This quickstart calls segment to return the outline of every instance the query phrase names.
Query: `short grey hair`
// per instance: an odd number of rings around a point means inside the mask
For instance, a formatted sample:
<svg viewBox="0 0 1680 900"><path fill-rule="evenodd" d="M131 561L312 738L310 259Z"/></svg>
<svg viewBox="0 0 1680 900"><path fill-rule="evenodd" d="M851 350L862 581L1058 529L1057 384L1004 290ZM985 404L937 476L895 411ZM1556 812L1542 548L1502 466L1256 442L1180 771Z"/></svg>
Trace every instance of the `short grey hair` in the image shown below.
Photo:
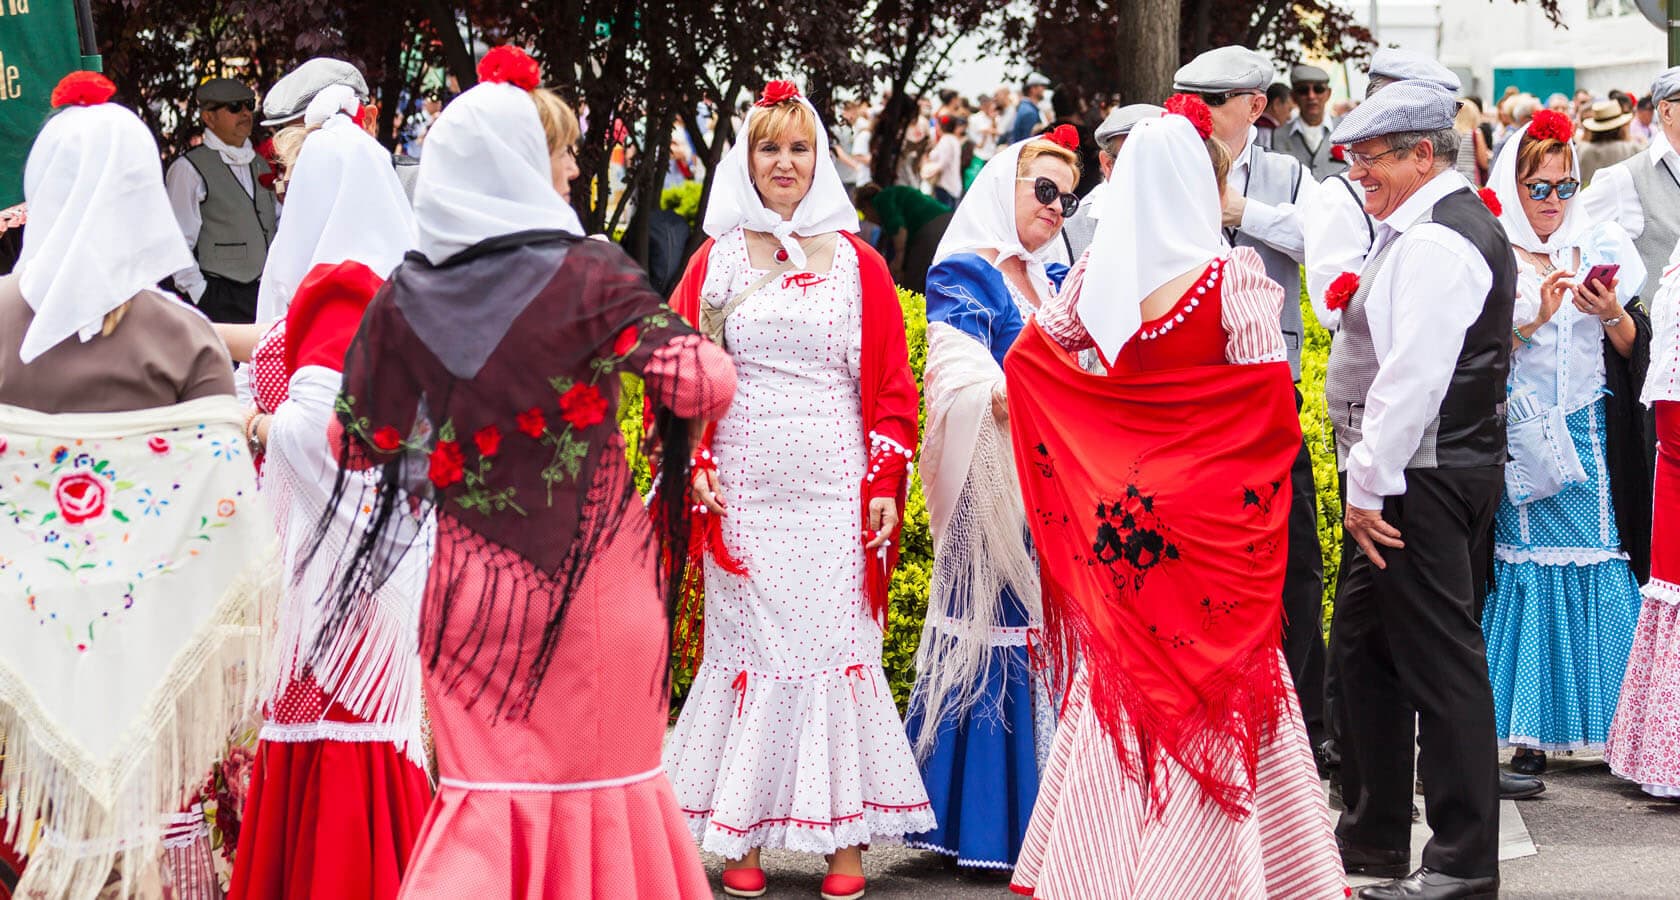
<svg viewBox="0 0 1680 900"><path fill-rule="evenodd" d="M1117 159L1123 143L1128 134L1123 132L1112 137L1106 142L1099 147L1100 152L1107 155L1112 160Z"/></svg>
<svg viewBox="0 0 1680 900"><path fill-rule="evenodd" d="M1429 132L1405 132L1388 135L1390 148L1407 154L1425 141L1432 146L1434 158L1437 168L1450 168L1456 164L1460 146L1460 134L1451 127L1442 130Z"/></svg>

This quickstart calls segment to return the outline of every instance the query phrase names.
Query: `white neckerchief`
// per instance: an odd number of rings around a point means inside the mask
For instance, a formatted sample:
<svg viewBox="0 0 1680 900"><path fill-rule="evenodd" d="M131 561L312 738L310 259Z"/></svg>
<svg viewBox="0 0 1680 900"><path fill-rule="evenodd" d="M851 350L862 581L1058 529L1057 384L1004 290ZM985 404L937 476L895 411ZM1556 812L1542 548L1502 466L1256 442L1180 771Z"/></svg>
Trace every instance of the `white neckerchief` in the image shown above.
<svg viewBox="0 0 1680 900"><path fill-rule="evenodd" d="M418 249L436 265L489 238L530 230L559 230L582 236L584 229L575 211L554 189L547 141L530 93L508 83L483 83L458 96L440 114L428 130L414 193L414 209L419 229Z"/></svg>
<svg viewBox="0 0 1680 900"><path fill-rule="evenodd" d="M715 239L739 227L772 235L780 242L795 270L806 265L805 252L796 237L809 237L839 231L858 232L858 217L830 155L827 133L814 107L802 96L797 98L816 122L815 169L811 186L790 220L765 207L752 181L750 170L751 147L747 138L753 118L765 111L756 105L752 107L737 134L737 141L719 164L703 224L704 232Z"/></svg>
<svg viewBox="0 0 1680 900"><path fill-rule="evenodd" d="M94 106L64 108L48 120L30 150L23 180L29 216L18 266L20 292L35 314L18 351L26 364L74 334L87 342L99 332L104 315L174 272L193 265L193 259L175 219L164 188L158 147L145 125L130 110L108 103Z"/></svg>
<svg viewBox="0 0 1680 900"><path fill-rule="evenodd" d="M206 129L201 137L204 145L217 152L225 164L230 166L239 167L248 166L255 157L255 151L248 137L238 148L221 140L213 131Z"/></svg>
<svg viewBox="0 0 1680 900"><path fill-rule="evenodd" d="M1029 280L1037 295L1033 302L1041 303L1052 295L1044 263L1037 253L1045 248L1027 248L1021 242L1016 221L1015 198L1017 171L1021 149L1026 142L1021 142L1002 150L986 163L961 201L939 244L933 260L934 266L956 254L989 251L995 254L990 264L999 268L1009 258L1023 259Z"/></svg>
<svg viewBox="0 0 1680 900"><path fill-rule="evenodd" d="M313 268L352 260L362 263L381 277L387 277L416 242L416 221L386 151L345 113L358 107L352 88L338 84L323 90L311 104L305 120L307 124L321 123L321 128L307 136L293 168L279 229L267 255L259 290L256 321L262 323L283 317L298 287Z"/></svg>
<svg viewBox="0 0 1680 900"><path fill-rule="evenodd" d="M1204 143L1188 120L1176 114L1138 122L1123 146L1111 172L1102 215L1089 248L1089 262L1076 312L1105 358L1111 361L1141 327L1141 301L1161 286L1224 252L1220 227L1221 208L1212 166Z"/></svg>

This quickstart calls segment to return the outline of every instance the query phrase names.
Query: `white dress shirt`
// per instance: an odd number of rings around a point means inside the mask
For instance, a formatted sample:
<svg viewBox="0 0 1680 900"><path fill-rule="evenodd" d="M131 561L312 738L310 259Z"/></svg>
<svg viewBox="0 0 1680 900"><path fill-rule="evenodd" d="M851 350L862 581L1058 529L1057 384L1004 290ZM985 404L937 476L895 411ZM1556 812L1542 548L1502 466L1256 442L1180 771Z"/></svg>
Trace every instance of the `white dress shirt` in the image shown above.
<svg viewBox="0 0 1680 900"><path fill-rule="evenodd" d="M1349 451L1346 468L1348 505L1367 510L1381 510L1383 497L1406 493L1404 469L1417 450L1427 426L1436 417L1456 367L1466 331L1481 314L1494 277L1485 260L1467 238L1436 222L1418 222L1443 197L1470 184L1452 169L1435 176L1379 224L1373 252L1397 240L1366 297L1365 308L1379 369L1366 397L1361 440Z"/></svg>
<svg viewBox="0 0 1680 900"><path fill-rule="evenodd" d="M1304 242L1300 209L1312 196L1316 183L1309 172L1303 171L1295 202L1272 205L1246 196L1250 172L1251 151L1270 152L1256 146L1257 129L1250 125L1247 141L1234 159L1227 179L1229 190L1246 199L1239 231L1285 254L1298 263L1304 259Z"/></svg>
<svg viewBox="0 0 1680 900"><path fill-rule="evenodd" d="M165 177L166 191L172 209L190 249L195 249L202 226L200 206L208 196L204 180L192 163L183 156L171 164ZM202 297L207 283L197 263L174 274L176 286L187 293L195 303ZM250 172L249 164L236 165L223 160L248 196L255 198L255 187ZM208 129L204 136L205 144L219 151L223 145ZM248 138L240 149L247 150L252 147Z"/></svg>
<svg viewBox="0 0 1680 900"><path fill-rule="evenodd" d="M1620 225L1632 239L1637 239L1643 234L1645 219L1643 208L1630 173L1620 166L1612 166L1601 170L1594 176L1591 185L1580 193L1580 201L1587 217L1593 221L1613 221ZM1656 129L1648 147L1633 158L1629 165L1666 166L1670 174L1680 181L1680 154L1672 147L1661 129Z"/></svg>
<svg viewBox="0 0 1680 900"><path fill-rule="evenodd" d="M1345 173L1328 176L1319 186L1311 199L1302 205L1302 219L1305 244L1305 266L1308 292L1316 317L1327 330L1333 332L1339 327L1341 311L1327 309L1325 295L1330 283L1345 272L1359 273L1363 269L1371 247L1373 222L1363 208L1364 189L1346 178Z"/></svg>

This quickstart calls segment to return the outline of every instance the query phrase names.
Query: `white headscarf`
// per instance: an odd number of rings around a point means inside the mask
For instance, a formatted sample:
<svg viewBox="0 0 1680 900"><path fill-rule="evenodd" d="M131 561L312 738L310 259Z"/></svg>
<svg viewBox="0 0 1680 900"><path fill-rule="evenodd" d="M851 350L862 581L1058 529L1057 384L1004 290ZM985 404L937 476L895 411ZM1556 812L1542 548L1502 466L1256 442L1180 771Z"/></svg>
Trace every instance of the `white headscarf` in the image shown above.
<svg viewBox="0 0 1680 900"><path fill-rule="evenodd" d="M86 342L99 332L104 315L176 271L195 264L173 215L164 187L159 150L147 127L128 109L107 103L85 107L65 107L45 123L28 156L23 183L30 216L18 265L20 291L35 314L19 348L22 361L28 363L74 334Z"/></svg>
<svg viewBox="0 0 1680 900"><path fill-rule="evenodd" d="M416 242L415 218L391 163L390 155L349 116L361 107L352 88L335 84L319 92L306 110L305 124L322 126L306 138L292 170L279 230L267 256L259 290L256 319L260 324L283 317L298 287L314 266L355 260L382 277L388 276Z"/></svg>
<svg viewBox="0 0 1680 900"><path fill-rule="evenodd" d="M510 83L482 83L460 95L445 108L427 132L415 190L414 210L419 224L419 250L435 265L489 238L528 230L555 229L581 235L585 231L574 209L554 190L548 145L533 99L528 92Z"/></svg>
<svg viewBox="0 0 1680 900"><path fill-rule="evenodd" d="M773 234L787 252L792 265L799 270L806 264L805 254L795 236L812 236L839 231L858 232L858 217L831 158L827 133L815 109L802 95L797 100L808 110L815 126L815 169L811 187L796 209L792 219L786 220L765 206L752 181L749 164L751 151L747 137L754 117L767 111L760 106L751 107L734 144L718 166L703 224L704 231L713 238L720 237L738 227Z"/></svg>
<svg viewBox="0 0 1680 900"><path fill-rule="evenodd" d="M1583 211L1579 192L1565 207L1564 217L1556 232L1543 242L1539 239L1521 205L1522 187L1518 184L1517 169L1520 146L1532 123L1520 127L1505 143L1493 166L1488 183L1495 193L1501 207L1500 221L1512 245L1530 252L1548 254L1559 248L1571 248L1591 224ZM1571 141L1571 178L1580 181L1579 154Z"/></svg>
<svg viewBox="0 0 1680 900"><path fill-rule="evenodd" d="M1139 122L1122 148L1108 180L1103 211L1088 252L1089 258L1077 314L1106 359L1112 360L1142 325L1141 301L1163 284L1224 253L1220 229L1221 208L1214 175L1205 144L1188 119L1176 114Z"/></svg>
<svg viewBox="0 0 1680 900"><path fill-rule="evenodd" d="M997 153L982 169L961 201L935 253L932 264L937 265L948 257L963 253L995 252L994 268L1010 258L1021 258L1025 264L1029 280L1038 294L1037 301L1048 299L1052 293L1041 252L1044 248L1028 249L1021 243L1016 220L1015 193L1019 157L1025 142L1019 142Z"/></svg>

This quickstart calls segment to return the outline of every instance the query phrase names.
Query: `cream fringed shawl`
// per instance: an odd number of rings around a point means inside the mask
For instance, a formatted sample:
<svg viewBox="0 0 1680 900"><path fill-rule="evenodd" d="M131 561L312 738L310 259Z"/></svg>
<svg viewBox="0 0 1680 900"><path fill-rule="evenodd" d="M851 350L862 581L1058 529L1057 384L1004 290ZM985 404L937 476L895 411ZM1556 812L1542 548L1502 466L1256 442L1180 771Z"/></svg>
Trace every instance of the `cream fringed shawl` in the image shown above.
<svg viewBox="0 0 1680 900"><path fill-rule="evenodd" d="M1035 626L1041 620L1038 570L1026 546L1027 527L1008 430L992 415L992 391L1005 377L986 347L979 340L943 322L931 322L927 332L928 346L925 385L928 421L919 465L929 510L934 552L928 614L916 660L919 681L910 703L926 723L918 735L916 752L923 759L931 750L943 720L967 713L990 688L989 679L996 676L987 662L1003 620L1002 590L1009 588L1024 603Z"/></svg>
<svg viewBox="0 0 1680 900"><path fill-rule="evenodd" d="M231 730L255 708L261 605L275 595L274 529L255 489L254 471L241 433L242 411L233 397L217 397L136 412L51 415L0 405L0 520L0 614L0 782L11 845L27 853L37 823L41 836L19 887L20 895L91 899L102 889L115 863L125 872L124 892L150 892L164 816L177 811L225 750Z"/></svg>

